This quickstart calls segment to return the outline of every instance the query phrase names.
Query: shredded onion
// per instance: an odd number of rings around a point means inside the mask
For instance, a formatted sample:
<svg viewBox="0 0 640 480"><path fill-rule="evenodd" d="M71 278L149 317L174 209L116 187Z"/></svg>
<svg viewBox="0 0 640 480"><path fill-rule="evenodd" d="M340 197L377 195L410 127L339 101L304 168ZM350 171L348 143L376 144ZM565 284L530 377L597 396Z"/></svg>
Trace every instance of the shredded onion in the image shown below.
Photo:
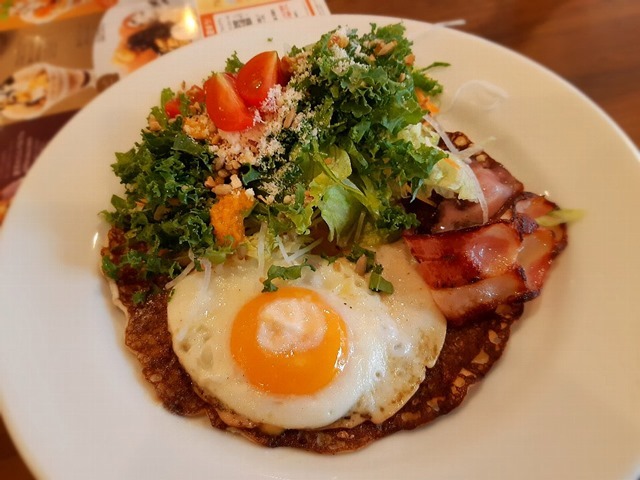
<svg viewBox="0 0 640 480"><path fill-rule="evenodd" d="M451 110L459 99L462 94L470 89L483 94L488 94L489 101L475 102L478 107L485 111L490 111L494 109L503 101L509 98L508 92L494 84L485 80L475 79L466 82L458 87L450 103L446 108L442 109L441 114Z"/></svg>
<svg viewBox="0 0 640 480"><path fill-rule="evenodd" d="M204 278L201 287L201 292L204 293L208 288L210 283L212 266L210 261L207 259L200 259L200 263L203 267L204 271Z"/></svg>
<svg viewBox="0 0 640 480"><path fill-rule="evenodd" d="M460 150L458 155L460 159L466 162L471 157L483 151L484 147L480 144L475 144L474 142L474 144L467 148L461 151Z"/></svg>
<svg viewBox="0 0 640 480"><path fill-rule="evenodd" d="M263 272L265 264L265 247L266 237L267 225L264 221L261 225L259 233L257 239L257 247L258 269L259 272Z"/></svg>
<svg viewBox="0 0 640 480"><path fill-rule="evenodd" d="M443 128L431 115L426 115L422 118L429 123L444 142L449 150L451 158L462 166L468 169L476 190L479 204L481 208L483 217L483 223L488 222L488 207L484 193L475 173L469 166L471 156L483 150L480 145L474 145L462 151L458 150L449 137Z"/></svg>
<svg viewBox="0 0 640 480"><path fill-rule="evenodd" d="M305 247L300 249L294 253L292 253L289 257L289 261L292 262L309 252L318 245L322 242L322 239L318 239L313 242Z"/></svg>
<svg viewBox="0 0 640 480"><path fill-rule="evenodd" d="M276 242L282 255L284 261L289 265L291 264L291 261L280 236L276 236Z"/></svg>
<svg viewBox="0 0 640 480"><path fill-rule="evenodd" d="M488 205L483 191L480 183L475 173L468 163L462 160L456 156L450 156L451 160L455 162L460 168L465 170L473 183L474 190L475 190L477 199L482 211L483 219L483 224L488 223Z"/></svg>
<svg viewBox="0 0 640 480"><path fill-rule="evenodd" d="M460 153L456 146L453 143L444 129L434 118L427 114L422 119L429 123L439 136L444 142L447 147L452 154L457 155Z"/></svg>
<svg viewBox="0 0 640 480"><path fill-rule="evenodd" d="M357 226L354 238L354 242L357 242L361 236L365 218L365 212L361 212L357 224Z"/></svg>
<svg viewBox="0 0 640 480"><path fill-rule="evenodd" d="M475 183L479 192L478 199L482 212L483 224L487 223L489 219L488 211L488 207L484 193L475 173L473 175L474 184Z"/></svg>
<svg viewBox="0 0 640 480"><path fill-rule="evenodd" d="M182 279L183 279L195 268L195 264L193 260L192 258L192 260L184 269L181 273L172 280L166 284L164 288L167 290L169 290L179 283ZM192 257L191 253L189 257Z"/></svg>

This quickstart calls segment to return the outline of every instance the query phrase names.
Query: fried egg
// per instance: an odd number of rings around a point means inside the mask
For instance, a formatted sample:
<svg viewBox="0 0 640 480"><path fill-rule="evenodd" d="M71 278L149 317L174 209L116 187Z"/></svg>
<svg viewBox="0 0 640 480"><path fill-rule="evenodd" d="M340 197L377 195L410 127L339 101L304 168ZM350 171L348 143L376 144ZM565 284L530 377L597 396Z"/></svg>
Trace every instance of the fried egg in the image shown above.
<svg viewBox="0 0 640 480"><path fill-rule="evenodd" d="M433 302L430 292L415 270L412 258L403 243L381 247L376 260L384 266L384 276L395 285L395 292L389 295L370 292L365 277L356 273L353 265L344 259L332 263L313 257L308 259L317 269L303 268L301 278L280 283L277 292L261 293L263 273L253 260L235 260L213 268L210 274L194 271L176 285L168 307L168 323L176 356L204 397L255 423L281 428L314 429L329 426L354 426L365 420L380 423L398 411L413 395L424 378L426 369L435 363L446 334L446 322Z"/></svg>

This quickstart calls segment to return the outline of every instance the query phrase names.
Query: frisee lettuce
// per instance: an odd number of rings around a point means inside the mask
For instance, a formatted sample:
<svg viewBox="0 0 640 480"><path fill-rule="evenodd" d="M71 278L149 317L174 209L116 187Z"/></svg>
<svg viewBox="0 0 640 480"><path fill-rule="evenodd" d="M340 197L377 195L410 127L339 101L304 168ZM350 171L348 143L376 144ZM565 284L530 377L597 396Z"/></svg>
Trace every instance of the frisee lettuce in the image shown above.
<svg viewBox="0 0 640 480"><path fill-rule="evenodd" d="M340 29L323 35L318 42L303 48L293 47L288 56L307 65L304 74L292 77L287 87L302 93L295 110L303 115L298 129L284 128L273 134L282 148L253 165L243 166L240 177L245 187L254 189L257 198L266 198L275 184L277 191L271 202L258 202L245 222L248 238L266 222L270 239L294 233L313 242L312 231L326 231L328 239L347 251L363 239L373 243L388 242L400 236L401 232L418 224L416 217L404 209L402 202L406 197L415 198L426 182L434 166L447 155L430 140L418 140L406 134L426 113L417 101L415 87L432 97L441 93L442 86L427 74L427 70L444 64L433 64L425 68L415 68L410 60L412 43L404 36L404 26L398 24L380 27L372 25L370 31L360 36L355 30ZM189 100L185 94L166 89L161 92L160 104L150 111L160 128L142 132L142 140L129 151L117 154L113 169L125 187L125 196L113 196L112 210L103 214L113 226L125 232L127 252L116 261L106 260L102 264L107 274L115 278L126 268L134 268L143 276L163 275L174 279L189 261L188 254L218 263L234 252L234 247L218 245L208 213L217 199L204 184L212 173L216 157L206 140L195 140L183 131L183 119L189 116ZM178 95L182 116L169 120L164 109L165 104ZM386 291L393 289L371 265L373 290ZM244 64L234 52L227 61L225 71L237 72ZM297 274L297 267L273 273L264 288L273 288L271 280ZM336 33L349 39L343 48L331 40Z"/></svg>

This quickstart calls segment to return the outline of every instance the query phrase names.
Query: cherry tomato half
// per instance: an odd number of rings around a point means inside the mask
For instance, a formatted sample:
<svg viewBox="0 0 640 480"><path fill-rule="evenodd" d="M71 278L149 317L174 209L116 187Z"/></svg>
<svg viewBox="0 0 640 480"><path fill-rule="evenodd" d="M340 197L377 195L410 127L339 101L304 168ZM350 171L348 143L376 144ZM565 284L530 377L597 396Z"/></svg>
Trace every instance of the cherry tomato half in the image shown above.
<svg viewBox="0 0 640 480"><path fill-rule="evenodd" d="M181 113L180 110L180 101L178 97L175 97L170 100L166 102L164 107L166 115L170 118L174 118Z"/></svg>
<svg viewBox="0 0 640 480"><path fill-rule="evenodd" d="M255 110L248 107L243 101L236 88L234 76L224 73L215 73L206 80L203 86L205 93L205 102L208 114L215 125L220 129L226 131L241 131L253 127L255 115Z"/></svg>
<svg viewBox="0 0 640 480"><path fill-rule="evenodd" d="M281 66L280 60L276 51L267 51L259 54L250 59L245 65L240 68L237 75L237 86L239 94L247 105L259 108L267 98L269 90L277 84L283 85L285 81L285 76Z"/></svg>
<svg viewBox="0 0 640 480"><path fill-rule="evenodd" d="M205 94L204 90L200 87L196 85L192 85L186 92L186 95L190 98L192 102L196 102L200 103L205 101Z"/></svg>

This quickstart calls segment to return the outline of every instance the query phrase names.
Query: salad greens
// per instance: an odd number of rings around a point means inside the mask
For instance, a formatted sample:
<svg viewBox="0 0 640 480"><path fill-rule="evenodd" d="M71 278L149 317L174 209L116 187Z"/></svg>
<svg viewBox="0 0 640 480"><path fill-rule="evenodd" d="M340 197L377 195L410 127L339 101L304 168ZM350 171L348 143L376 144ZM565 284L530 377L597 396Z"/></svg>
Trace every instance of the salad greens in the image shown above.
<svg viewBox="0 0 640 480"><path fill-rule="evenodd" d="M252 193L256 201L250 212L243 212L245 237L241 244L221 242L210 219L210 209L220 200L210 183L223 153L209 138L189 134L189 124L204 108L204 102L195 100L184 92L162 91L160 105L153 108L140 142L127 152L117 154L113 169L125 187L125 196L113 195L111 211L102 213L116 229L122 230L127 244L115 262L113 252L103 258L104 273L117 279L126 268L134 268L141 277L159 275L175 278L193 258L219 263L240 248L249 256L276 251L283 241L303 247L323 237L341 252L357 251L359 244L371 246L398 238L402 232L419 224L417 218L403 208L403 201L415 200L424 189L439 185L430 175L435 170L447 183L443 188L463 189L464 181L451 181L456 172L443 175L442 168L433 168L449 154L436 146L439 139L420 119L428 112L419 101L416 91L433 100L443 89L439 83L427 75L428 69L446 64L434 64L426 68L415 68L410 41L405 38L402 24L379 27L373 24L369 32L359 36L357 31L341 28L323 35L315 44L302 48L294 47L286 56L291 75L283 89L293 101L284 106L295 120L266 130L265 139L278 147L263 152L253 161L242 164L237 172L243 190ZM390 292L393 288L382 276L381 267L370 264L372 290ZM302 267L270 271L264 289L271 288L271 279L299 275ZM244 65L235 53L225 63L227 72L237 73ZM167 113L168 103L177 100L180 115L173 118Z"/></svg>

